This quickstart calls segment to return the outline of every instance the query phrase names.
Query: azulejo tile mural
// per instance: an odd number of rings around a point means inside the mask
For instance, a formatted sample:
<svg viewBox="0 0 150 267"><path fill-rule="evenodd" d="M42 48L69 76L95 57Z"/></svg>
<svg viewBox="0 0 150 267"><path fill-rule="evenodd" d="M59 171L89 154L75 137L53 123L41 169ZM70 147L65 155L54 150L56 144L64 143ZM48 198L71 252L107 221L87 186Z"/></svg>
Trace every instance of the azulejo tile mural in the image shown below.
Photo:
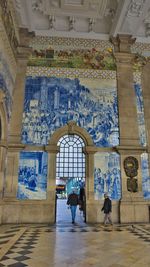
<svg viewBox="0 0 150 267"><path fill-rule="evenodd" d="M38 151L34 151L26 152L22 151L21 153L20 151L20 157L18 175L18 187L17 198L20 199L46 199L47 179L47 154L46 152Z"/></svg>
<svg viewBox="0 0 150 267"><path fill-rule="evenodd" d="M75 79L51 77L27 77L26 82L24 107L22 129L22 142L26 144L40 144L44 145L48 143L48 141L55 130L67 124L68 121L72 120L76 121L79 126L85 128L91 136L96 146L101 147L110 147L118 145L119 143L118 114L117 101L116 80L103 80L97 79L93 80L87 79Z"/></svg>
<svg viewBox="0 0 150 267"><path fill-rule="evenodd" d="M121 197L121 184L120 165L120 155L114 152L107 152L109 153L103 152L97 152L95 155L94 162L95 166L94 173L94 186L95 198L96 200L105 198L104 197L104 193L108 193L111 199L115 200L119 200Z"/></svg>
<svg viewBox="0 0 150 267"><path fill-rule="evenodd" d="M139 133L140 143L142 146L146 146L146 133L145 126L144 113L144 109L143 98L141 85L138 83L134 83L134 87L136 96L137 115L138 123Z"/></svg>
<svg viewBox="0 0 150 267"><path fill-rule="evenodd" d="M70 49L72 48L54 49L51 45L50 47L46 47L42 49L36 48L33 47L33 52L28 62L28 66L38 66L53 67L58 68L56 67L68 68L95 69L112 70L116 70L116 66L115 59L113 55L113 48L109 47L103 50L103 51L96 47L90 48L78 48Z"/></svg>
<svg viewBox="0 0 150 267"><path fill-rule="evenodd" d="M148 161L149 163L148 155L147 153L143 153L141 156L141 160L142 174L142 179L143 191L143 195L145 199L150 199L150 178L149 169L149 165Z"/></svg>

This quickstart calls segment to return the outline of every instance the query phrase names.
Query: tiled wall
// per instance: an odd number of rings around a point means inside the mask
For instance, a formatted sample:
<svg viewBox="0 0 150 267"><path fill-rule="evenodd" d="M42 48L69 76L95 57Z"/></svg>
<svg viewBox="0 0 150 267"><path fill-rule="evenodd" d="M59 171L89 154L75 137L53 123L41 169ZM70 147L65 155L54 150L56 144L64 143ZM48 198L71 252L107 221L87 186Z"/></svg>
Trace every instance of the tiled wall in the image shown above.
<svg viewBox="0 0 150 267"><path fill-rule="evenodd" d="M72 120L76 121L79 126L85 128L91 136L96 146L101 147L111 147L119 144L118 114L117 103L117 99L116 84L114 80L105 80L75 79L51 77L35 77L37 78L27 77L26 84L22 133L22 142L26 144L46 144L55 130L65 125L68 121Z"/></svg>

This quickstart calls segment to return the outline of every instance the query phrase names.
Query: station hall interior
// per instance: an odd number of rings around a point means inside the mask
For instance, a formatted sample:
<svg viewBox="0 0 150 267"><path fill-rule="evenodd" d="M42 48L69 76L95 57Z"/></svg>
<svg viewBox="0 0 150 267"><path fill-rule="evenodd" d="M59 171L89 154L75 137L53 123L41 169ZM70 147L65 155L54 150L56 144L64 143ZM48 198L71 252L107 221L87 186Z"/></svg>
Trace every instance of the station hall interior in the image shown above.
<svg viewBox="0 0 150 267"><path fill-rule="evenodd" d="M150 267L149 247L150 243L150 85L149 81L150 63L150 0L144 0L0 0L0 266L20 267L25 266L38 267L91 267ZM111 216L113 225L104 224L104 213L102 209L105 201L104 194L111 200L112 208ZM72 210L67 202L71 192L75 192L79 199L76 211L75 223L71 215Z"/></svg>

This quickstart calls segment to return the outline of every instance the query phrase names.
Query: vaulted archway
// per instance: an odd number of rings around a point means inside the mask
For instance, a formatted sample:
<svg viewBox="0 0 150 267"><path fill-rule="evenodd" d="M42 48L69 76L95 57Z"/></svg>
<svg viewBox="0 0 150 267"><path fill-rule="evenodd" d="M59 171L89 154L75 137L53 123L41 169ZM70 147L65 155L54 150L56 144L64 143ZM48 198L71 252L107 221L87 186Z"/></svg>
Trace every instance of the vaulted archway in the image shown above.
<svg viewBox="0 0 150 267"><path fill-rule="evenodd" d="M81 137L85 145L83 148L83 151L85 155L85 167L86 185L85 189L86 197L86 220L87 222L91 222L94 220L93 215L91 217L92 206L91 208L92 203L94 200L94 153L97 152L97 148L95 146L91 137L87 132L86 130L76 125L76 122L72 121L69 121L66 126L62 127L55 131L51 138L50 137L49 143L46 147L46 151L48 152L49 158L48 163L49 161L48 168L48 189L47 187L48 196L49 200L52 205L51 209L53 213L53 222L55 222L55 204L56 184L55 186L56 180L56 163L57 153L59 153L60 149L58 145L57 145L60 138L66 135L75 135Z"/></svg>

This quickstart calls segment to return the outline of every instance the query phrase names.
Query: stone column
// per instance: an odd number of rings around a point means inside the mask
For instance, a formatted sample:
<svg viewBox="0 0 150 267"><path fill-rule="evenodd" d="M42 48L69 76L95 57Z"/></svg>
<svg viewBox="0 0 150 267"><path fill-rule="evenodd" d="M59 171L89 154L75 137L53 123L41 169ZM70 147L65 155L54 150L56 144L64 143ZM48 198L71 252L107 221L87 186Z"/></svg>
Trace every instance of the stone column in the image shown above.
<svg viewBox="0 0 150 267"><path fill-rule="evenodd" d="M50 206L51 214L50 222L53 223L54 223L56 218L55 219L56 211L56 158L57 154L59 151L59 146L50 144L46 146L46 150L48 153L48 173L47 178L48 176L47 185L47 200Z"/></svg>
<svg viewBox="0 0 150 267"><path fill-rule="evenodd" d="M7 125L8 125L6 112L5 107L4 100L5 102L5 95L1 88L0 91L0 115L1 123L0 127L1 127L0 144L0 199L3 198L4 184L4 177L6 166L6 162L7 144Z"/></svg>
<svg viewBox="0 0 150 267"><path fill-rule="evenodd" d="M29 44L30 40L33 36L33 33L27 33L29 32L25 29L20 29L20 44L18 48L17 49L17 72L14 90L13 93L13 103L11 119L10 124L10 128L8 142L8 152L7 165L6 182L4 196L6 197L10 197L16 199L17 188L18 182L18 171L19 157L20 151L24 149L25 145L21 144L21 138L22 118L24 102L24 97L25 81L28 58L31 52L31 48L29 48Z"/></svg>
<svg viewBox="0 0 150 267"><path fill-rule="evenodd" d="M120 222L136 222L144 220L143 215L140 216L141 211L139 205L138 209L134 207L139 204L139 201L143 201L142 192L142 186L141 163L141 158L140 156L143 150L143 149L140 145L139 138L139 134L137 116L136 97L134 88L133 71L133 63L134 55L131 54L130 47L136 41L129 35L119 35L115 38L110 39L114 45L114 55L116 59L117 69L117 80L118 100L119 122L120 140L120 144L117 148L117 152L120 152L121 164L122 190L122 196L120 208ZM127 186L127 181L128 177L124 169L124 160L128 157L133 157L138 160L139 166L137 177L138 185L138 192L132 192L128 191Z"/></svg>
<svg viewBox="0 0 150 267"><path fill-rule="evenodd" d="M94 193L94 155L97 151L97 148L94 146L85 146L84 152L86 155L86 221L92 223L93 221L93 223L97 221L97 207L95 206Z"/></svg>
<svg viewBox="0 0 150 267"><path fill-rule="evenodd" d="M149 75L150 65L150 61L148 61L146 65L143 67L142 72L142 88L143 94L144 110L144 114L146 130L147 144L147 149L149 165L149 174L150 172L150 107L150 88Z"/></svg>
<svg viewBox="0 0 150 267"><path fill-rule="evenodd" d="M146 62L148 63L143 67L142 74L142 86L143 92L144 108L145 121L146 127L147 143L148 149L150 149L150 107L149 109L150 105L150 89L149 74L150 66L150 62Z"/></svg>
<svg viewBox="0 0 150 267"><path fill-rule="evenodd" d="M32 37L34 36L33 33L28 33L27 29L21 29L20 32L20 45L17 49L17 74L15 83L15 87L13 93L13 105L11 119L10 126L9 143L12 144L16 144L21 142L21 135L22 121L22 117L24 105L24 95L25 83L27 64L28 60L30 53L31 55L32 50L29 46L29 43Z"/></svg>

